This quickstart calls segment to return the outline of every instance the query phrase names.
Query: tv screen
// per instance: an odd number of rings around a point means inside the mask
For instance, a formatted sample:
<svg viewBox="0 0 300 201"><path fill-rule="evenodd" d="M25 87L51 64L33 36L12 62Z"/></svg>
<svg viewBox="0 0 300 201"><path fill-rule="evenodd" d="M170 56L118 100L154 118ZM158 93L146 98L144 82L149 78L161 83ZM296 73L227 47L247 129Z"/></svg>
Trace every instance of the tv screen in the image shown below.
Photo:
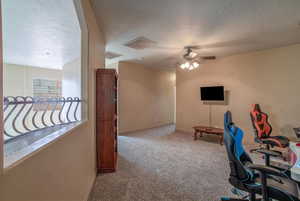
<svg viewBox="0 0 300 201"><path fill-rule="evenodd" d="M203 101L224 101L224 86L213 86L209 87L200 87L201 99Z"/></svg>

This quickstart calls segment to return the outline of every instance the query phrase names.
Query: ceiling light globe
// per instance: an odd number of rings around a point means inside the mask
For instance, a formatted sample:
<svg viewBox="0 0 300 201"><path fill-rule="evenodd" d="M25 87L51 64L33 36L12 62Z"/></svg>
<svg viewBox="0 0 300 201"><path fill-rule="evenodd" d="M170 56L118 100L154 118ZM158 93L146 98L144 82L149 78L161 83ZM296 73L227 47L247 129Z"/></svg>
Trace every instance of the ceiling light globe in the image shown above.
<svg viewBox="0 0 300 201"><path fill-rule="evenodd" d="M185 64L181 64L180 67L181 69L185 69L186 68Z"/></svg>
<svg viewBox="0 0 300 201"><path fill-rule="evenodd" d="M189 68L190 67L190 63L188 62L186 62L185 65L186 68Z"/></svg>
<svg viewBox="0 0 300 201"><path fill-rule="evenodd" d="M190 58L191 57L193 58L197 56L197 53L193 52L191 52L190 54Z"/></svg>
<svg viewBox="0 0 300 201"><path fill-rule="evenodd" d="M193 66L194 68L198 68L199 67L199 63L195 62L194 61Z"/></svg>

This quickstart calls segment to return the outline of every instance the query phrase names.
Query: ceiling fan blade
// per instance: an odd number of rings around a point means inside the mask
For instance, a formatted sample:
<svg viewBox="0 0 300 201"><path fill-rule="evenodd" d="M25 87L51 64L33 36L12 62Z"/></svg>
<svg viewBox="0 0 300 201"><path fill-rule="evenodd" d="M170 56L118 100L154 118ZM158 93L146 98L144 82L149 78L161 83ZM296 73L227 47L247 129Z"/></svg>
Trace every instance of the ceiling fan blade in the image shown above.
<svg viewBox="0 0 300 201"><path fill-rule="evenodd" d="M195 50L202 49L202 46L200 45L187 45L189 46L185 46L184 49L190 49Z"/></svg>
<svg viewBox="0 0 300 201"><path fill-rule="evenodd" d="M202 58L200 59L207 60L215 60L216 58L216 56L203 56L199 58Z"/></svg>

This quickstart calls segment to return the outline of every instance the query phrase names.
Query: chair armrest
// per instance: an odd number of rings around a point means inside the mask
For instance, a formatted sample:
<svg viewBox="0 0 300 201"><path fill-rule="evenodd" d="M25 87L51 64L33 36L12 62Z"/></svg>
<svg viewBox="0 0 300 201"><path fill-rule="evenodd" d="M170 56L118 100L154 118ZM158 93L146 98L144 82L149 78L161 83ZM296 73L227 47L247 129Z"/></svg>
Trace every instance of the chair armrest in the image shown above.
<svg viewBox="0 0 300 201"><path fill-rule="evenodd" d="M277 176L286 178L287 176L278 170L270 167L269 166L259 165L252 164L248 166L248 167L259 172L260 174L261 184L262 200L269 200L269 195L267 183L267 178L271 176Z"/></svg>
<svg viewBox="0 0 300 201"><path fill-rule="evenodd" d="M251 169L256 170L261 173L268 176L269 175L280 176L278 177L288 178L288 175L287 175L280 171L274 168L268 166L260 165L252 164L248 166Z"/></svg>
<svg viewBox="0 0 300 201"><path fill-rule="evenodd" d="M264 149L260 149L256 150L257 152L271 156L276 157L282 157L282 153L277 151L270 150Z"/></svg>

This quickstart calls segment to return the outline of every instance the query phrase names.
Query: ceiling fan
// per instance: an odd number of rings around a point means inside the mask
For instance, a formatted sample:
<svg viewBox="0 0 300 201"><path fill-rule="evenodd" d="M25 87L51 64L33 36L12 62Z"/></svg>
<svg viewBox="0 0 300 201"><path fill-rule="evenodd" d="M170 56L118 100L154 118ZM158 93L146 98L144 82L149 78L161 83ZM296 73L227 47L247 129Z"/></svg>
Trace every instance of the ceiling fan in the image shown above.
<svg viewBox="0 0 300 201"><path fill-rule="evenodd" d="M201 48L200 46L185 46L184 49L185 49L185 53L183 55L184 62L179 65L180 67L181 68L185 70L192 70L198 68L203 61L208 60L215 60L216 58L216 56L201 56L196 52L192 50L202 49Z"/></svg>
<svg viewBox="0 0 300 201"><path fill-rule="evenodd" d="M195 66L199 67L202 63L209 60L214 60L218 58L214 55L207 55L207 51L207 50L211 50L210 53L213 49L218 48L232 48L240 46L245 46L252 45L258 43L258 41L252 40L248 38L242 38L240 39L232 40L219 42L209 43L198 45L193 45L185 46L184 48L176 46L171 47L169 46L154 45L154 46L150 48L154 50L167 51L172 51L174 54L168 57L157 62L159 64L166 62L164 63L175 65L180 67L186 70L190 70L192 62L192 61L196 61ZM178 54L182 55L179 59ZM204 51L206 52L203 56ZM182 65L185 64L185 67Z"/></svg>
<svg viewBox="0 0 300 201"><path fill-rule="evenodd" d="M206 60L215 60L216 58L216 56L201 56L196 52L192 50L196 50L201 49L203 48L200 46L186 46L183 48L187 51L186 52L183 56L184 59L189 60L199 59Z"/></svg>

